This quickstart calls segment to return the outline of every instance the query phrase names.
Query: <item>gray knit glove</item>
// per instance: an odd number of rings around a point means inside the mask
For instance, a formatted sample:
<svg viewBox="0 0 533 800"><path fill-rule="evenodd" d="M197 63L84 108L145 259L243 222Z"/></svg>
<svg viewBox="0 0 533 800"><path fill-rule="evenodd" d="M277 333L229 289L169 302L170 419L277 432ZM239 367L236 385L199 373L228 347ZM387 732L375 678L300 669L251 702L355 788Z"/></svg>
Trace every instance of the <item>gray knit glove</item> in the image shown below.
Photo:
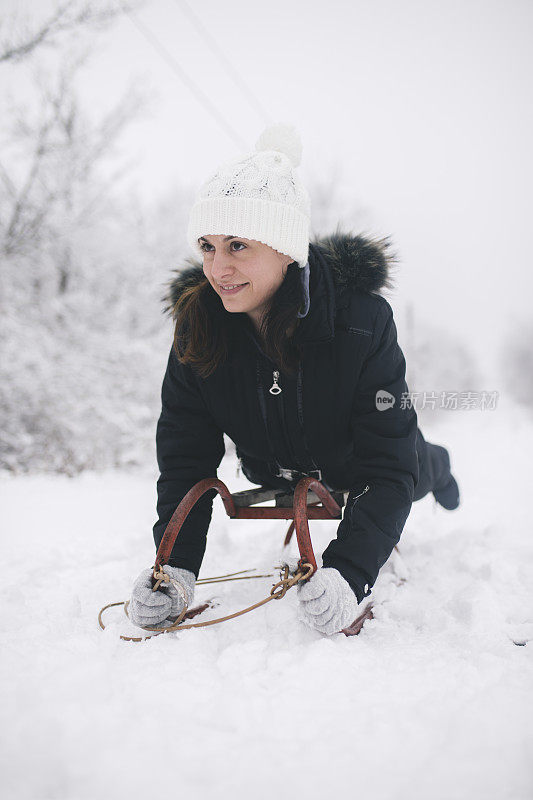
<svg viewBox="0 0 533 800"><path fill-rule="evenodd" d="M138 626L165 627L170 626L184 609L185 602L189 608L193 600L196 578L193 572L177 567L173 567L167 564L163 566L163 569L175 583L161 583L156 592L152 591L152 569L148 568L141 572L134 584L128 608L128 614L131 621Z"/></svg>
<svg viewBox="0 0 533 800"><path fill-rule="evenodd" d="M309 580L297 585L297 596L299 601L298 612L298 619L307 625L327 635L333 634L350 625L358 615L358 603L356 595L348 583L336 568L328 567L319 568Z"/></svg>

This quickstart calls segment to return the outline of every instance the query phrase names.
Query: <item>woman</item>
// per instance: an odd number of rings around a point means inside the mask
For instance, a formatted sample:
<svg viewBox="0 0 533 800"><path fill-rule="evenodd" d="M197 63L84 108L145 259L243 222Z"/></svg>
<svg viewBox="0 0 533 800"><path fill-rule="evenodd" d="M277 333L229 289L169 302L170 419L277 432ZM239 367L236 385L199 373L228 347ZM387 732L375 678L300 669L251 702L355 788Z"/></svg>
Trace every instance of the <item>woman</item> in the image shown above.
<svg viewBox="0 0 533 800"><path fill-rule="evenodd" d="M292 126L272 125L263 132L252 155L223 165L203 186L190 214L187 239L203 261L194 260L172 280L168 297L176 326L162 387L162 409L156 432L158 466L158 519L152 533L157 547L176 507L191 487L203 478L214 476L224 454L224 432L233 440L243 472L253 484L283 488L294 487L302 475L315 475L328 489L350 490L336 537L323 552L323 564L308 582L298 585L299 619L328 635L350 624L358 614L357 604L369 594L379 572L399 540L413 502L431 491L442 506L453 510L460 501L446 448L427 443L417 426L417 413L406 399L405 360L397 340L392 308L378 290L391 286L390 270L393 260L386 241L337 232L330 237L309 242L310 199L296 171L301 157L300 139ZM134 584L129 615L139 625L168 626L191 600L203 557L216 489L205 493L184 522L165 570L175 581L156 592L151 592L151 569L144 570Z"/></svg>

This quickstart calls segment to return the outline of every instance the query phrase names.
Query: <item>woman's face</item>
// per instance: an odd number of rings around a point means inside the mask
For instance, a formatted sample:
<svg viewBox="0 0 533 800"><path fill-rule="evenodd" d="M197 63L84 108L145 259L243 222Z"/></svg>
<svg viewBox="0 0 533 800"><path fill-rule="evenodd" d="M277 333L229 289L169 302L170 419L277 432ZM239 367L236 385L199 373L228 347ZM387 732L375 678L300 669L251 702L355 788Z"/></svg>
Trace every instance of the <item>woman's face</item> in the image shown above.
<svg viewBox="0 0 533 800"><path fill-rule="evenodd" d="M203 271L213 288L220 296L227 311L247 313L259 328L263 313L267 310L272 297L283 281L289 264L293 261L291 257L280 253L262 242L241 237L221 235L204 235L198 240L203 252ZM243 283L241 288L229 291L221 287Z"/></svg>

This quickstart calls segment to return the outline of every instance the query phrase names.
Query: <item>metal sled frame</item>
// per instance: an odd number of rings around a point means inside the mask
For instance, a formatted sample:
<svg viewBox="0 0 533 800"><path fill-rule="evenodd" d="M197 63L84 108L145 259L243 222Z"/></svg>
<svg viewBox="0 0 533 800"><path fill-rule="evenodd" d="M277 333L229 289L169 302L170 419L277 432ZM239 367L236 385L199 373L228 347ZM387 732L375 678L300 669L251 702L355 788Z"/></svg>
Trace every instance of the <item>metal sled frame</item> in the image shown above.
<svg viewBox="0 0 533 800"><path fill-rule="evenodd" d="M346 503L349 490L329 491L316 477L304 476L296 484L294 492L264 487L240 491L232 494L224 483L219 478L207 478L200 481L191 488L177 507L166 528L156 555L154 571L159 570L168 562L175 542L183 523L193 507L203 494L213 488L220 494L228 516L233 519L292 519L283 543L289 543L295 530L300 555L299 566L302 570L305 565L311 565L312 571L307 576L308 580L317 568L309 530L309 520L333 520L342 518L342 508ZM372 603L368 603L362 614L356 618L350 626L341 630L347 636L358 635L366 619L373 618ZM275 500L275 506L257 506L257 503Z"/></svg>

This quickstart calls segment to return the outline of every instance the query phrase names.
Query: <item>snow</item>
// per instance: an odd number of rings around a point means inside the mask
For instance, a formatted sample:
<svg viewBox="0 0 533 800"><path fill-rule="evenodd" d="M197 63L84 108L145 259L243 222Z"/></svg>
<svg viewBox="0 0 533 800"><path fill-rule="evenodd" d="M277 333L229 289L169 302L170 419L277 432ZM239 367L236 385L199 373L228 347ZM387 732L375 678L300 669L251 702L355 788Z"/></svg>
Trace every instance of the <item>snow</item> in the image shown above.
<svg viewBox="0 0 533 800"><path fill-rule="evenodd" d="M134 631L119 607L106 612L104 633L97 625L97 612L106 603L127 599L135 575L154 562L151 529L154 520L156 473L149 469L83 473L78 476L2 475L2 697L2 796L19 800L108 798L130 800L161 795L195 798L345 797L347 793L376 800L526 800L532 793L532 734L533 540L529 508L533 419L502 395L496 410L451 412L419 421L427 440L448 445L464 501L458 511L446 512L429 496L414 504L400 543L400 554L384 567L373 592L375 616L357 637L325 636L304 627L296 619L296 590L246 615L220 625L156 637L141 644L122 642L117 634ZM278 563L288 522L229 520L217 496L201 577L255 567L262 571ZM229 613L267 595L278 574L273 577L198 588L196 600L217 595L222 603L208 614ZM318 556L336 531L336 521L311 522L311 532ZM250 486L245 478L235 476L235 459L228 451L218 475L234 491ZM391 567L407 570L407 582L397 587Z"/></svg>

